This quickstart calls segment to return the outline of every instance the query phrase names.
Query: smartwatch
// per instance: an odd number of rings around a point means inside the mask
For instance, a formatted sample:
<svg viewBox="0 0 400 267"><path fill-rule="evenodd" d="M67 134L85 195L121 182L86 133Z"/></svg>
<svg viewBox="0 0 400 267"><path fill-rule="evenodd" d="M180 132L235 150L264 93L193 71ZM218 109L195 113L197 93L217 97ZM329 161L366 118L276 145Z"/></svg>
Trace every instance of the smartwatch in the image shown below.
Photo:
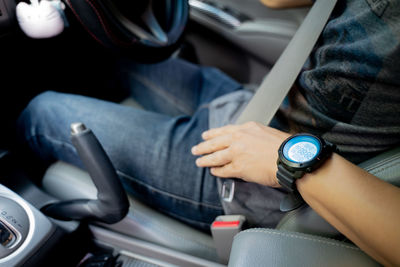
<svg viewBox="0 0 400 267"><path fill-rule="evenodd" d="M291 211L301 206L304 202L296 187L296 180L304 176L305 173L310 173L316 169L324 163L326 159L330 157L333 151L335 151L335 146L319 137L314 135L302 133L291 136L282 143L278 151L278 160L277 162L278 170L276 174L279 184L288 191L288 195L283 199L280 205L281 211Z"/></svg>

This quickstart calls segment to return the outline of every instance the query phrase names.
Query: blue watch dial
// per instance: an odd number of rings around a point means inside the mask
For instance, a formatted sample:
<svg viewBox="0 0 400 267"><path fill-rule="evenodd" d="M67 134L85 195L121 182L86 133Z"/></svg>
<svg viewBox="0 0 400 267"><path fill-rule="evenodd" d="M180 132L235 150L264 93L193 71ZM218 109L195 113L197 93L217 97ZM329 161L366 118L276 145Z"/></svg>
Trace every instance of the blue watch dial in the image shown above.
<svg viewBox="0 0 400 267"><path fill-rule="evenodd" d="M300 136L295 136L291 139L287 141L283 148L283 156L288 160L295 163L303 163L308 162L314 159L319 153L321 149L321 145L318 139L314 137L306 135L298 135Z"/></svg>

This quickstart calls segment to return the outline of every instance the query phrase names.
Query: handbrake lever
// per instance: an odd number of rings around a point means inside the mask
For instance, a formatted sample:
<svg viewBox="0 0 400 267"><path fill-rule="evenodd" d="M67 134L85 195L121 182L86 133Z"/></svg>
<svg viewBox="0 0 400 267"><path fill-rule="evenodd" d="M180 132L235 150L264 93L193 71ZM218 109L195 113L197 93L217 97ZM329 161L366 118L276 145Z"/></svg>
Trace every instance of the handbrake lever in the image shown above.
<svg viewBox="0 0 400 267"><path fill-rule="evenodd" d="M82 199L63 201L46 206L42 210L45 214L56 219L65 220L87 220L98 221L111 224L120 221L127 213L129 208L129 204L127 196L118 177L115 169L109 158L101 145L91 130L87 128L83 123L73 123L71 126L71 140L77 151L79 156L90 176L98 192L96 200L88 199Z"/></svg>

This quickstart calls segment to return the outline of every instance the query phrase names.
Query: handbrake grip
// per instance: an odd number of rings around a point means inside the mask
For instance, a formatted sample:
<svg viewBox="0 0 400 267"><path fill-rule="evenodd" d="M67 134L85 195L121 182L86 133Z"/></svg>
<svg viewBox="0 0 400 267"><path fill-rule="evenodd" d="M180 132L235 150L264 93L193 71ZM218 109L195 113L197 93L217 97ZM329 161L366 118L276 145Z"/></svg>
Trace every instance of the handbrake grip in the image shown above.
<svg viewBox="0 0 400 267"><path fill-rule="evenodd" d="M81 199L58 202L45 207L42 211L47 215L57 219L66 220L93 220L111 224L119 221L127 214L129 207L128 198L118 177L115 169L109 158L101 145L91 130L87 128L81 123L73 123L71 126L71 140L76 149L79 156L82 162L89 174L98 192L96 200L88 199Z"/></svg>

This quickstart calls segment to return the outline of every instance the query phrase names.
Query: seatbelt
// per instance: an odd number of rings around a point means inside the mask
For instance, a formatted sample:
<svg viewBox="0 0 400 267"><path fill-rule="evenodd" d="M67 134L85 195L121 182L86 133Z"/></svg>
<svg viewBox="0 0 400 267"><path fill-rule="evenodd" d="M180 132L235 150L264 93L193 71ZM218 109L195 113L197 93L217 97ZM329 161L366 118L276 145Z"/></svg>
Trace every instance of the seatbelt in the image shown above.
<svg viewBox="0 0 400 267"><path fill-rule="evenodd" d="M311 9L291 40L269 73L264 79L257 91L237 120L235 124L241 124L250 121L255 121L267 125L269 124L278 109L294 83L326 24L336 4L337 0L317 0L313 5ZM223 201L230 202L233 200L235 186L233 180L227 180L223 184L221 193Z"/></svg>
<svg viewBox="0 0 400 267"><path fill-rule="evenodd" d="M279 108L280 105L290 90L319 37L335 5L337 0L317 0L314 4L299 28L269 73L264 79L257 91L237 120L235 124L241 124L250 121L254 121L268 125Z"/></svg>

